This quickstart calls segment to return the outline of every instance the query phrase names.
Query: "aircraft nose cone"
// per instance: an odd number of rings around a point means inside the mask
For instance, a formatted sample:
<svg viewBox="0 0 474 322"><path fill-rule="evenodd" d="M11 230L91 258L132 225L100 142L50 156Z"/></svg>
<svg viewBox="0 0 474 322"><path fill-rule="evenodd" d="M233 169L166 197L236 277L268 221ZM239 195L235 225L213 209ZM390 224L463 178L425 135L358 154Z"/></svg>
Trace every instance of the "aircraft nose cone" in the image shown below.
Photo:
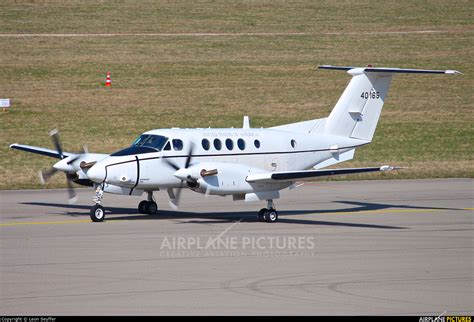
<svg viewBox="0 0 474 322"><path fill-rule="evenodd" d="M105 167L95 164L97 165L92 166L87 172L87 177L88 175L89 179L97 183L101 183L104 181L105 177Z"/></svg>

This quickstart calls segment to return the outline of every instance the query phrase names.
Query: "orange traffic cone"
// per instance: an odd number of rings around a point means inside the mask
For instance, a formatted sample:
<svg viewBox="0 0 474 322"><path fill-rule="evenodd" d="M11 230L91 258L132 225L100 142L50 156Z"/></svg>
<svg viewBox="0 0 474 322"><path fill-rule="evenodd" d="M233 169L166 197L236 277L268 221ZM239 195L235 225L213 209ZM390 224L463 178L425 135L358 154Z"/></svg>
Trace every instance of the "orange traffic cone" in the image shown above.
<svg viewBox="0 0 474 322"><path fill-rule="evenodd" d="M107 75L105 85L106 87L110 87L112 86L111 81L110 72L107 72Z"/></svg>

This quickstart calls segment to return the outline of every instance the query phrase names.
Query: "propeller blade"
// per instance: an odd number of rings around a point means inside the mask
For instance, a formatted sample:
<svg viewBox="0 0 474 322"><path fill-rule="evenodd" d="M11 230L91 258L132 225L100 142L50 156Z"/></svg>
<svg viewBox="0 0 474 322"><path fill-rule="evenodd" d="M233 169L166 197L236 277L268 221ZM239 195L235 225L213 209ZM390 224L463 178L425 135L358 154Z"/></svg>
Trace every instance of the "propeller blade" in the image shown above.
<svg viewBox="0 0 474 322"><path fill-rule="evenodd" d="M66 174L67 184L69 199L69 204L72 204L76 202L78 198L77 197L74 189L72 185L72 181Z"/></svg>
<svg viewBox="0 0 474 322"><path fill-rule="evenodd" d="M208 188L207 186L204 196L207 200L208 199L211 191L211 188L208 184Z"/></svg>
<svg viewBox="0 0 474 322"><path fill-rule="evenodd" d="M81 157L81 154L79 154L69 159L67 162L68 165L72 164L72 163Z"/></svg>
<svg viewBox="0 0 474 322"><path fill-rule="evenodd" d="M190 146L186 160L184 168L188 168L191 161L194 148L194 144L191 142Z"/></svg>
<svg viewBox="0 0 474 322"><path fill-rule="evenodd" d="M169 160L167 159L161 158L162 162L164 162L164 163L172 168L177 171L177 170L181 169L178 166Z"/></svg>
<svg viewBox="0 0 474 322"><path fill-rule="evenodd" d="M176 193L173 191L169 192L170 200L169 198L169 203L172 209L173 208L174 210L178 210L179 205L181 197L181 193L183 189L184 185L184 181L182 180L180 184L179 188L176 189Z"/></svg>
<svg viewBox="0 0 474 322"><path fill-rule="evenodd" d="M59 131L56 129L52 129L49 134L52 139L53 143L55 146L58 153L59 154L61 159L64 159L63 151L60 143L59 136Z"/></svg>
<svg viewBox="0 0 474 322"><path fill-rule="evenodd" d="M54 168L49 168L51 169L40 171L38 172L40 180L41 183L44 184L57 172L59 171Z"/></svg>
<svg viewBox="0 0 474 322"><path fill-rule="evenodd" d="M176 210L174 211L178 210L178 205L176 205L174 200L172 199L170 199L169 202L170 207L174 210Z"/></svg>
<svg viewBox="0 0 474 322"><path fill-rule="evenodd" d="M183 189L184 183L184 181L181 181L180 186L177 190L177 191L175 195L174 203L176 206L177 209L180 203L181 195Z"/></svg>
<svg viewBox="0 0 474 322"><path fill-rule="evenodd" d="M173 192L174 198L171 198L171 193L169 203L171 207L175 210L177 210L179 205L182 191L186 182L185 180L181 180L180 186L177 189L176 193ZM185 162L183 169L187 169L190 165L194 148L194 144L191 142ZM162 158L163 162L177 171L182 169L169 160L167 159Z"/></svg>

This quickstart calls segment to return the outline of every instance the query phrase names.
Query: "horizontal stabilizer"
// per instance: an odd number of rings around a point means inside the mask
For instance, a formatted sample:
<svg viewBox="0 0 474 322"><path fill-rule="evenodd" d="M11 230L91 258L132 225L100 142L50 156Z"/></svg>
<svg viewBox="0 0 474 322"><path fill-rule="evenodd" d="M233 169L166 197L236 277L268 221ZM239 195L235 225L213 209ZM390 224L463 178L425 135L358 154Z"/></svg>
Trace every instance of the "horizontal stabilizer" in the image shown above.
<svg viewBox="0 0 474 322"><path fill-rule="evenodd" d="M308 179L325 176L340 175L361 173L383 171L390 171L400 169L400 168L385 165L380 167L353 168L333 169L316 170L294 171L288 171L272 172L249 175L246 180L248 182L275 181L291 181L304 179Z"/></svg>
<svg viewBox="0 0 474 322"><path fill-rule="evenodd" d="M385 73L390 74L403 73L430 74L462 74L461 72L454 70L436 70L414 69L390 68L385 68L363 67L341 66L323 65L317 67L319 69L336 70L343 70L347 71L352 70L358 70L362 71L366 73Z"/></svg>

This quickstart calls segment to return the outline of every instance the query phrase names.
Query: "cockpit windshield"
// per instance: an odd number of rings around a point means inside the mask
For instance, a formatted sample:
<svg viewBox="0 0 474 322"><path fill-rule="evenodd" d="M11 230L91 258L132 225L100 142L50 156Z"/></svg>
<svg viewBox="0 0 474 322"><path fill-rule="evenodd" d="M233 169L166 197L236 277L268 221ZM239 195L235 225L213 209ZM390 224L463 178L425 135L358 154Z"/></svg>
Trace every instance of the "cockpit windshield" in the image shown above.
<svg viewBox="0 0 474 322"><path fill-rule="evenodd" d="M157 135L144 134L139 137L132 143L132 147L148 147L158 150L156 151L161 151L161 150L165 144L167 142L168 138L163 136Z"/></svg>
<svg viewBox="0 0 474 322"><path fill-rule="evenodd" d="M160 135L143 134L135 140L130 147L124 149L111 154L111 156L121 156L132 155L157 152L161 151L163 147L168 140L168 138Z"/></svg>

